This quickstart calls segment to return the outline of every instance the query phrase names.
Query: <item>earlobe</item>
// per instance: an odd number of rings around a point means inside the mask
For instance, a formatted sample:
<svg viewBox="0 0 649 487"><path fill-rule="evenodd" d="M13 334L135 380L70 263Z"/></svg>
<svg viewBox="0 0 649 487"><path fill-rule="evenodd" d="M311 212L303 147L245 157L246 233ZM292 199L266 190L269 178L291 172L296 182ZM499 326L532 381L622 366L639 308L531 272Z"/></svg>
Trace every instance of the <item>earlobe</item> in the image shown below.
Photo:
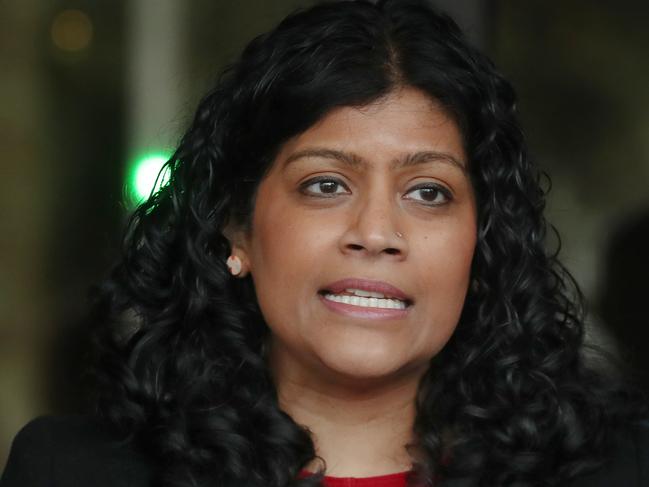
<svg viewBox="0 0 649 487"><path fill-rule="evenodd" d="M233 276L237 276L241 273L242 269L242 261L238 256L234 255L230 255L227 260L226 263L230 272Z"/></svg>
<svg viewBox="0 0 649 487"><path fill-rule="evenodd" d="M231 274L236 277L243 277L247 275L249 269L247 254L243 245L243 235L239 232L234 232L229 229L225 229L223 233L226 238L230 241L232 249L231 254L227 259L226 264Z"/></svg>
<svg viewBox="0 0 649 487"><path fill-rule="evenodd" d="M231 255L228 256L225 263L228 268L231 275L237 277L241 278L246 276L250 272L250 268L248 260L245 253L241 249L233 248Z"/></svg>

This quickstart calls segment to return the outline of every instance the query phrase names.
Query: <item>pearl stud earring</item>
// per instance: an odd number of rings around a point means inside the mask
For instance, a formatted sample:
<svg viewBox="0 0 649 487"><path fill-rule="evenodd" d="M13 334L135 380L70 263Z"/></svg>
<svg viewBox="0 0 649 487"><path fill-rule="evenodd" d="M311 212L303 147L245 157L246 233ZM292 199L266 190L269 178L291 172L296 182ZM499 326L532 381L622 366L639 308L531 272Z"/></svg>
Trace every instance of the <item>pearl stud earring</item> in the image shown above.
<svg viewBox="0 0 649 487"><path fill-rule="evenodd" d="M227 260L226 263L229 269L231 274L235 276L239 274L240 274L242 265L241 259L239 257L232 255L230 255Z"/></svg>

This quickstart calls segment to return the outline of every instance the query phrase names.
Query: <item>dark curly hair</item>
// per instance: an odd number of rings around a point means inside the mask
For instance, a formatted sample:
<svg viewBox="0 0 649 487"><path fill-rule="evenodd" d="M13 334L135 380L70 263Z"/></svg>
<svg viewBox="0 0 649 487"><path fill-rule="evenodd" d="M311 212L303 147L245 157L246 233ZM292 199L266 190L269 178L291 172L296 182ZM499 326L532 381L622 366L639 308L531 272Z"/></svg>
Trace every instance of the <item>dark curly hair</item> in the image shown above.
<svg viewBox="0 0 649 487"><path fill-rule="evenodd" d="M122 256L109 277L95 288L98 329L98 410L119 430L129 434L157 463L161 486L317 486L325 472L299 479L298 472L317 456L309 433L280 408L265 358L265 345L270 332L258 306L251 278L233 279L224 264L232 249L223 231L230 222L249 228L257 188L284 141L304 131L337 106L364 106L403 86L415 87L441 103L461 128L478 209L478 239L472 266L472 282L457 329L446 347L434 357L418 388L414 430L417 445L425 455L415 462L413 479L430 486L436 478L475 475L482 486L554 486L597 467L604 460L609 436L630 414L620 391L607 385L607 380L583 364L584 314L580 290L557 258L558 251L546 251L545 194L542 173L531 163L517 117L514 90L486 57L469 45L454 22L422 1L330 1L290 15L275 28L251 41L235 64L226 69L213 90L200 103L194 121L165 167L169 182L136 209L127 228Z"/></svg>

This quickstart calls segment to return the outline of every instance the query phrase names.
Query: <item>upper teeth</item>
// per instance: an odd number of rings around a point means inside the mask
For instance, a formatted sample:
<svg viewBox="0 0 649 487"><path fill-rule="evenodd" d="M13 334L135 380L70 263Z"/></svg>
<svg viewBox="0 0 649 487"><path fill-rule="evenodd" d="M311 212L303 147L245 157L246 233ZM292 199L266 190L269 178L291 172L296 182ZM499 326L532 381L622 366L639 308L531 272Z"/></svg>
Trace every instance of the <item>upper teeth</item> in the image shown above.
<svg viewBox="0 0 649 487"><path fill-rule="evenodd" d="M346 292L359 296L364 297L383 298L387 298L384 294L376 292L372 292L363 290L350 288L351 289L345 289Z"/></svg>

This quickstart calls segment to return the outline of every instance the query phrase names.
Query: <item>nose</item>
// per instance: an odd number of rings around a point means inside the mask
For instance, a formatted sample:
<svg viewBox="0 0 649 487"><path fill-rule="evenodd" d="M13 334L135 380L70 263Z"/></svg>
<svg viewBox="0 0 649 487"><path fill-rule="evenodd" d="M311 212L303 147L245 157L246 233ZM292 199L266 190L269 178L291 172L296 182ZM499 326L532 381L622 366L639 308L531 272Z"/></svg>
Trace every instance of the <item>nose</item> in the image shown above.
<svg viewBox="0 0 649 487"><path fill-rule="evenodd" d="M340 246L343 253L354 255L378 256L384 254L391 256L396 259L400 260L406 257L408 250L407 236L399 227L399 205L384 191L375 191L374 194L369 194L350 209L348 225L340 240Z"/></svg>

